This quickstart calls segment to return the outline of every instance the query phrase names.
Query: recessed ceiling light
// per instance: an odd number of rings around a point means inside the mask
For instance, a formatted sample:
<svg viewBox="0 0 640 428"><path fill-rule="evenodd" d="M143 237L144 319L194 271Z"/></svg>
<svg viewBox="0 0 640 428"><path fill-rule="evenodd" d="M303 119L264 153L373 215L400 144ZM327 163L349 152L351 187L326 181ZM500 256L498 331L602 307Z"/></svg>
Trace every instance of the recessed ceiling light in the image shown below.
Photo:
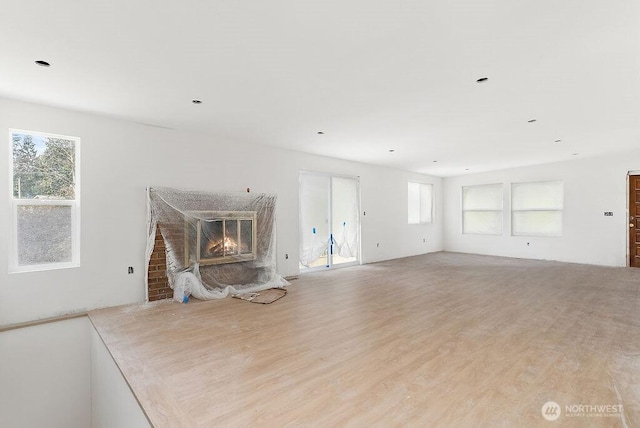
<svg viewBox="0 0 640 428"><path fill-rule="evenodd" d="M50 67L50 63L47 62L42 60L38 60L34 62L36 64L43 67Z"/></svg>
<svg viewBox="0 0 640 428"><path fill-rule="evenodd" d="M322 131L318 131L317 134L319 135L323 135L326 134Z"/></svg>
<svg viewBox="0 0 640 428"><path fill-rule="evenodd" d="M192 102L194 104L202 104L202 101L198 99L193 99Z"/></svg>
<svg viewBox="0 0 640 428"><path fill-rule="evenodd" d="M528 123L533 123L537 121L536 119L532 119L528 120Z"/></svg>
<svg viewBox="0 0 640 428"><path fill-rule="evenodd" d="M556 142L554 143L559 143L563 141L559 139L554 141Z"/></svg>
<svg viewBox="0 0 640 428"><path fill-rule="evenodd" d="M395 152L395 150L394 149L390 149L387 151L391 152Z"/></svg>
<svg viewBox="0 0 640 428"><path fill-rule="evenodd" d="M482 83L487 81L488 79L487 77L483 77L476 80L477 83Z"/></svg>

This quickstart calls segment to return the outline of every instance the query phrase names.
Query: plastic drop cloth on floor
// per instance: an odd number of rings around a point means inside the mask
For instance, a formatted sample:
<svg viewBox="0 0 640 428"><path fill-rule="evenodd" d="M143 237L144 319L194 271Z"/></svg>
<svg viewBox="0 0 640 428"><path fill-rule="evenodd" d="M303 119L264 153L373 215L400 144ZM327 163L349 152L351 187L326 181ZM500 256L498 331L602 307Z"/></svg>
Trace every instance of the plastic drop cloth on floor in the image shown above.
<svg viewBox="0 0 640 428"><path fill-rule="evenodd" d="M154 247L156 228L160 231L166 246L167 274L169 284L174 291L174 299L180 301L189 296L204 300L225 298L230 295L286 286L288 282L276 272L275 249L275 218L276 196L271 194L225 193L180 190L168 188L150 188L148 192L148 236L146 256L148 265Z"/></svg>

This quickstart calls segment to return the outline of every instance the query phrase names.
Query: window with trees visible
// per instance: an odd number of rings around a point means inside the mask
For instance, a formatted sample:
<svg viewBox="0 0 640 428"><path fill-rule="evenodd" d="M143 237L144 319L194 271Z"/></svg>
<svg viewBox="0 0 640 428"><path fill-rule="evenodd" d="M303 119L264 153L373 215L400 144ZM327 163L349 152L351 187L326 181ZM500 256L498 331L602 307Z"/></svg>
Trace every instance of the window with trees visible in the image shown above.
<svg viewBox="0 0 640 428"><path fill-rule="evenodd" d="M31 132L11 130L12 155L10 165L12 177L11 197L13 209L12 234L12 250L10 256L10 271L15 272L50 269L79 266L79 156L80 142L78 138Z"/></svg>
<svg viewBox="0 0 640 428"><path fill-rule="evenodd" d="M462 206L463 222L462 226L464 234L479 234L498 235L502 234L503 228L503 184L490 184L486 185L475 185L462 188Z"/></svg>
<svg viewBox="0 0 640 428"><path fill-rule="evenodd" d="M546 181L543 182L512 183L511 187L512 199L512 236L543 236L558 237L562 235L563 191L563 181Z"/></svg>
<svg viewBox="0 0 640 428"><path fill-rule="evenodd" d="M433 186L434 185L414 182L408 182L408 224L430 223L432 222L433 200Z"/></svg>

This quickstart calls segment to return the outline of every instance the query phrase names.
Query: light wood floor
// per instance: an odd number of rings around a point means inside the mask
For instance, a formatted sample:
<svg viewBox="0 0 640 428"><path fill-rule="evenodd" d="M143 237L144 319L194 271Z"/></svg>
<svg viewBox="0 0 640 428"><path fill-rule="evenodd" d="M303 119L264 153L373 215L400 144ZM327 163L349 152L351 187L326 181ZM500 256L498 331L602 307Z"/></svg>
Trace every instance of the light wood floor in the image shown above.
<svg viewBox="0 0 640 428"><path fill-rule="evenodd" d="M270 305L253 304L235 299L184 304L164 302L94 311L89 315L155 427L298 426L414 426L471 427L640 426L640 269L613 268L447 253L438 253L356 267L305 275L293 282L286 297ZM567 415L565 405L623 405L623 415ZM563 413L557 421L549 422L542 417L541 408L546 401L558 402Z"/></svg>

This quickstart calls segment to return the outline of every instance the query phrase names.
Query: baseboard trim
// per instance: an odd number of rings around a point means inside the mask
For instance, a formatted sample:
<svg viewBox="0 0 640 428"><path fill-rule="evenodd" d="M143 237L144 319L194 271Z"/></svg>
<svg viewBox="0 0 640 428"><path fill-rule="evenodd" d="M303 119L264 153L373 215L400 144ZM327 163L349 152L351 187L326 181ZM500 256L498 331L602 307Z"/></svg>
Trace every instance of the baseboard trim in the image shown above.
<svg viewBox="0 0 640 428"><path fill-rule="evenodd" d="M64 315L46 318L18 323L5 325L0 327L0 333L13 330L31 327L39 325L62 321L83 317L87 316L87 311L83 312L80 312Z"/></svg>

